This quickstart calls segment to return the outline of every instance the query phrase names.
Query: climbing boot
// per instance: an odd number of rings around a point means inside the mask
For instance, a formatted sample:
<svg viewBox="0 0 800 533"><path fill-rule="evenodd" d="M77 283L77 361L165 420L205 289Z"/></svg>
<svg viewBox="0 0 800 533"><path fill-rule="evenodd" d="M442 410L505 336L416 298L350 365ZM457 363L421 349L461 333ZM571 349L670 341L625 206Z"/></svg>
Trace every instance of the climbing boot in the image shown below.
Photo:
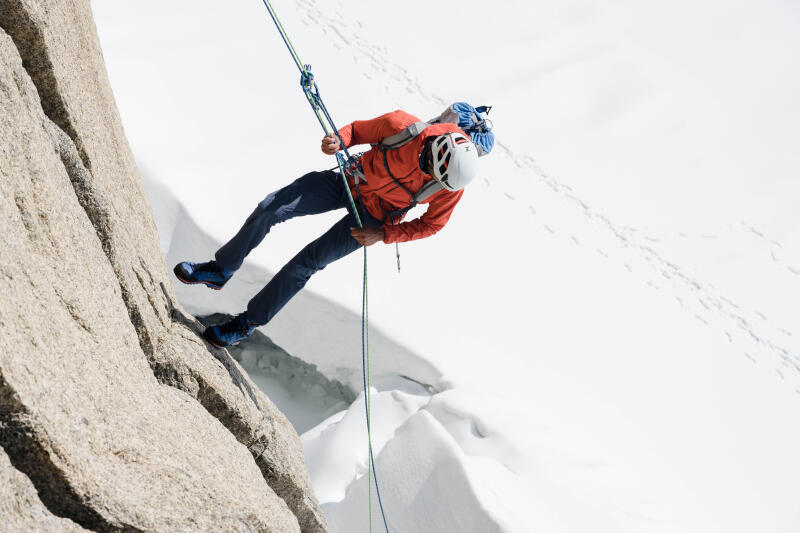
<svg viewBox="0 0 800 533"><path fill-rule="evenodd" d="M213 345L219 348L235 345L250 335L260 324L250 320L247 312L243 312L226 322L216 325L207 327L203 333L203 337Z"/></svg>
<svg viewBox="0 0 800 533"><path fill-rule="evenodd" d="M203 263L182 262L176 265L173 270L177 278L182 282L186 284L196 284L200 283L204 284L210 288L217 290L221 289L232 275L233 271L224 269L218 265L215 261L211 261Z"/></svg>

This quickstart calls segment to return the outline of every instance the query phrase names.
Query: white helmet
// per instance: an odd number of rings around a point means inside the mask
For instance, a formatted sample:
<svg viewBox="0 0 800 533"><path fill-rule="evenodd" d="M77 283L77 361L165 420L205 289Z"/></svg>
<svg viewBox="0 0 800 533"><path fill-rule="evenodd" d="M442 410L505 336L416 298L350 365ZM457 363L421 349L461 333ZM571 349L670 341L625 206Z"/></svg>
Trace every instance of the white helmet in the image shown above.
<svg viewBox="0 0 800 533"><path fill-rule="evenodd" d="M460 190L473 180L477 173L478 151L470 139L461 133L451 132L436 137L432 142L431 151L433 167L433 176L447 189L453 191Z"/></svg>

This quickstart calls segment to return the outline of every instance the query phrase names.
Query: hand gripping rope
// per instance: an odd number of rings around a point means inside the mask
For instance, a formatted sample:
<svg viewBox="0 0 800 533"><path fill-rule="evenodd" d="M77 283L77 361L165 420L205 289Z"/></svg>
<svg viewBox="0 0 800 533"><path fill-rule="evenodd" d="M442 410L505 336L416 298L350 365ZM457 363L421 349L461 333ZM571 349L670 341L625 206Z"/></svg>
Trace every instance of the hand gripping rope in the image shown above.
<svg viewBox="0 0 800 533"><path fill-rule="evenodd" d="M262 0L301 74L300 85L325 134L329 135L334 134L338 138L341 149L336 155L339 172L347 192L351 207L359 227L364 228L355 202L348 186L345 170L355 164L356 160L348 151L320 95L319 89L311 72L311 66L300 61L299 57L278 18L269 0ZM374 479L377 498L386 533L389 531L383 507L375 467L371 439L370 372L369 347L367 261L367 247L364 245L363 263L362 328L362 366L368 446L368 469L369 529L372 533L372 498L371 484ZM355 178L356 195L359 196L359 180Z"/></svg>

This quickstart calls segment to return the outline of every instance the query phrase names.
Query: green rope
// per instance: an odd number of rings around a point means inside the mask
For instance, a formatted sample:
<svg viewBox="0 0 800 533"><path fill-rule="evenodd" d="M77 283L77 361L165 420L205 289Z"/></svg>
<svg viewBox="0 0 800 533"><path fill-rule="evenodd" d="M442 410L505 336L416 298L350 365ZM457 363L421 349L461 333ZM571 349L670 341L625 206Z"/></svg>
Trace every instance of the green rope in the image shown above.
<svg viewBox="0 0 800 533"><path fill-rule="evenodd" d="M371 485L372 481L371 474L371 470L373 466L371 439L371 399L369 345L368 306L368 289L367 262L367 248L364 246L363 307L362 313L364 322L363 327L363 351L365 355L365 396L367 419L368 455L368 496L369 522L370 532L372 532L372 508Z"/></svg>
<svg viewBox="0 0 800 533"><path fill-rule="evenodd" d="M301 71L305 70L301 61L288 36L276 14L269 0L262 0L277 27L281 36L289 49L291 55L296 64Z"/></svg>
<svg viewBox="0 0 800 533"><path fill-rule="evenodd" d="M325 134L330 135L329 124L335 135L339 138L341 149L347 157L346 161L340 152L336 154L339 172L344 184L354 216L360 229L364 227L348 183L345 171L345 164L351 157L321 98L317 87L310 70L310 65L303 64L284 28L277 16L269 0L262 0L287 47L296 65L301 73L301 83L304 93L316 116ZM367 247L364 245L363 291L362 302L362 365L364 385L368 448L368 496L369 530L373 531L372 508L372 480L374 479L376 492L386 532L389 532L388 526L383 508L374 462L373 451L371 441L371 401L369 341L368 302ZM358 192L358 181L356 181L356 189Z"/></svg>

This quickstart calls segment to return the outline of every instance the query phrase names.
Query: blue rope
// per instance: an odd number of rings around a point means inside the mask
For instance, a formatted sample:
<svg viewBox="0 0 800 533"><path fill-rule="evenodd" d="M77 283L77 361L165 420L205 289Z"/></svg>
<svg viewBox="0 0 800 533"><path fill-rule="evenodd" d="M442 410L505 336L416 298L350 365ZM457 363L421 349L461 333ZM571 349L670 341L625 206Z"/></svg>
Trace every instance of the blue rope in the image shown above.
<svg viewBox="0 0 800 533"><path fill-rule="evenodd" d="M360 229L364 227L355 202L349 188L345 170L354 160L342 139L329 112L323 102L317 85L311 72L311 66L302 63L289 38L273 9L269 0L262 0L279 32L301 74L300 85L325 134L330 136L329 125L339 142L341 149L336 155L339 172L344 184L354 216ZM368 437L369 467L371 468L381 513L386 533L390 533L384 510L377 477L371 440L371 425L370 402L368 300L367 253L367 247L364 245L362 311L362 369L365 398L366 421ZM370 531L372 531L372 500L370 494L369 503ZM356 194L360 199L359 184L359 179L355 177Z"/></svg>
<svg viewBox="0 0 800 533"><path fill-rule="evenodd" d="M304 71L298 55L294 49L286 33L276 15L269 0L262 0L285 43L291 54L293 59L300 70Z"/></svg>

